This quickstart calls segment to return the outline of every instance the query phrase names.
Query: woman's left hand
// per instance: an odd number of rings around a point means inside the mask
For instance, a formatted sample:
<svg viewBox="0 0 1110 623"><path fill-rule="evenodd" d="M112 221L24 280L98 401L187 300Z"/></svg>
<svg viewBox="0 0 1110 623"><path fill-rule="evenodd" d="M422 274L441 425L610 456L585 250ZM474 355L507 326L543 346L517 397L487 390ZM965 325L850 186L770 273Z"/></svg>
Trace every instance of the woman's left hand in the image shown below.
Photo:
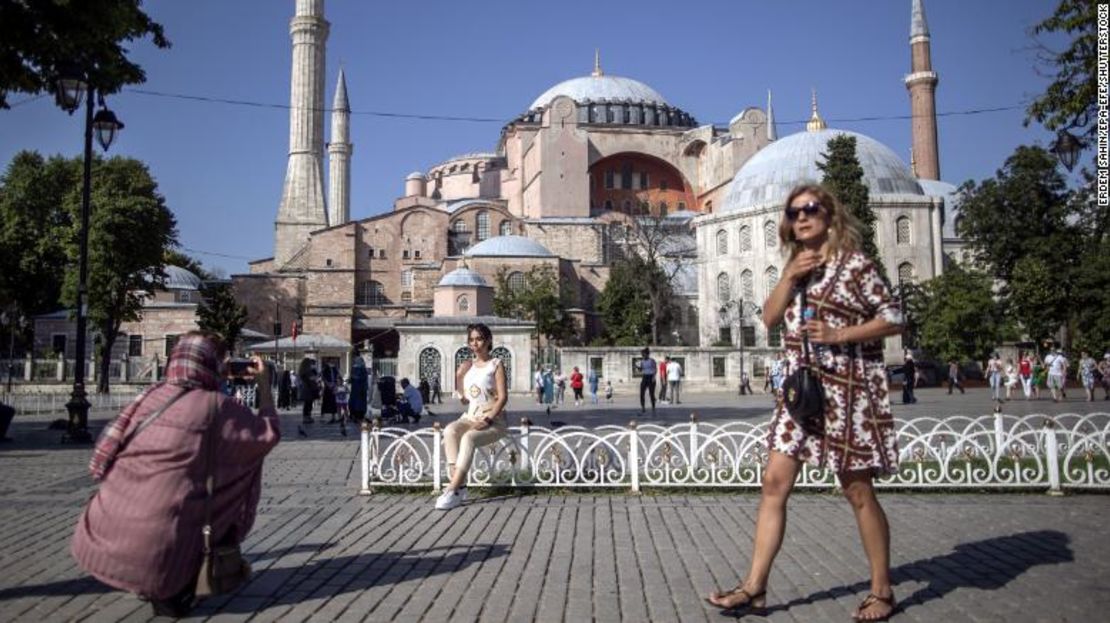
<svg viewBox="0 0 1110 623"><path fill-rule="evenodd" d="M482 419L474 423L473 429L477 431L481 431L486 429L490 427L490 421L486 419Z"/></svg>
<svg viewBox="0 0 1110 623"><path fill-rule="evenodd" d="M842 341L841 334L841 330L830 326L825 321L817 320L808 320L803 328L811 342L821 344L836 344Z"/></svg>

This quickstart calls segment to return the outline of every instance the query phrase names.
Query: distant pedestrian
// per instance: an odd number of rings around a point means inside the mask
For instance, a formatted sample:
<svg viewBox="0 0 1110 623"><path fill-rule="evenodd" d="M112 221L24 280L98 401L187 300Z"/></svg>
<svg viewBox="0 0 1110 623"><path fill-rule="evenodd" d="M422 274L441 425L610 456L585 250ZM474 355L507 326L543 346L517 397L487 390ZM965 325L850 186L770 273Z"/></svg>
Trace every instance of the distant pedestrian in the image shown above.
<svg viewBox="0 0 1110 623"><path fill-rule="evenodd" d="M1031 398L1032 390L1033 366L1032 359L1028 352L1019 353L1018 372L1018 376L1021 383L1024 396L1028 400Z"/></svg>
<svg viewBox="0 0 1110 623"><path fill-rule="evenodd" d="M680 404L680 386L683 374L683 370L681 365L677 360L668 358L667 369L667 383L669 387L669 393L672 404Z"/></svg>
<svg viewBox="0 0 1110 623"><path fill-rule="evenodd" d="M776 353L772 361L769 377L772 389L776 396L780 394L787 372L786 367L786 363L782 358L780 353Z"/></svg>
<svg viewBox="0 0 1110 623"><path fill-rule="evenodd" d="M645 414L645 391L650 399L652 412L654 416L656 399L655 394L655 381L658 368L658 364L655 359L650 357L650 350L645 347L641 352L640 368L641 374L640 398L641 410L641 414Z"/></svg>
<svg viewBox="0 0 1110 623"><path fill-rule="evenodd" d="M1041 358L1038 355L1033 361L1031 385L1034 399L1039 400L1041 396L1041 388L1046 387L1047 370Z"/></svg>
<svg viewBox="0 0 1110 623"><path fill-rule="evenodd" d="M418 385L418 391L420 392L422 399L422 404L430 404L431 388L430 384L427 379L428 378L422 376Z"/></svg>
<svg viewBox="0 0 1110 623"><path fill-rule="evenodd" d="M442 394L441 383L438 372L432 379L431 384L431 399L429 402L438 404L442 404Z"/></svg>
<svg viewBox="0 0 1110 623"><path fill-rule="evenodd" d="M901 370L903 377L902 392L903 404L912 404L917 402L914 393L914 388L916 376L916 366L912 354L908 353L905 356L904 363Z"/></svg>
<svg viewBox="0 0 1110 623"><path fill-rule="evenodd" d="M659 403L667 404L667 390L668 386L667 379L667 367L671 358L667 355L658 365L658 372L656 378L659 387L658 396Z"/></svg>
<svg viewBox="0 0 1110 623"><path fill-rule="evenodd" d="M1007 359L1007 364L1004 371L1004 381L1006 389L1005 400L1011 400L1013 392L1021 385L1021 381L1020 377L1012 359Z"/></svg>
<svg viewBox="0 0 1110 623"><path fill-rule="evenodd" d="M1054 402L1058 402L1060 397L1066 399L1066 393L1065 389L1066 379L1066 374L1068 367L1068 361L1058 349L1045 356L1045 364L1048 369L1047 382ZM1059 398L1057 393L1059 390Z"/></svg>
<svg viewBox="0 0 1110 623"><path fill-rule="evenodd" d="M1098 364L1097 369L1101 379L1101 384L1104 391L1104 400L1110 400L1110 352L1107 352Z"/></svg>
<svg viewBox="0 0 1110 623"><path fill-rule="evenodd" d="M357 423L362 423L367 413L369 397L368 393L369 385L369 375L358 345L351 352L350 393L348 400L348 407L352 420Z"/></svg>
<svg viewBox="0 0 1110 623"><path fill-rule="evenodd" d="M948 362L948 394L952 394L954 388L959 389L962 395L965 391L959 380L960 374L959 364L954 358Z"/></svg>
<svg viewBox="0 0 1110 623"><path fill-rule="evenodd" d="M992 391L992 399L999 402L1002 398L1002 391L1003 387L1002 378L1003 364L999 354L995 351L990 358L987 363L986 369L989 385Z"/></svg>
<svg viewBox="0 0 1110 623"><path fill-rule="evenodd" d="M538 367L533 376L533 383L536 394L537 404L543 404L544 392L544 382L543 373L541 369Z"/></svg>
<svg viewBox="0 0 1110 623"><path fill-rule="evenodd" d="M348 381L344 381L337 385L335 392L335 397L337 410L337 414L340 425L340 431L341 435L346 436L346 426L349 416L349 401L350 391Z"/></svg>
<svg viewBox="0 0 1110 623"><path fill-rule="evenodd" d="M746 370L741 372L740 383L739 388L739 392L742 397L745 393L749 395L753 395L754 393L750 384L750 378Z"/></svg>
<svg viewBox="0 0 1110 623"><path fill-rule="evenodd" d="M607 403L612 403L613 395L613 388L610 381L606 379L606 383L604 393L605 398Z"/></svg>
<svg viewBox="0 0 1110 623"><path fill-rule="evenodd" d="M584 378L578 367L574 367L570 377L570 383L574 398L574 402L575 406L580 406L583 401Z"/></svg>
<svg viewBox="0 0 1110 623"><path fill-rule="evenodd" d="M554 378L556 390L556 404L563 404L565 400L565 395L567 383L567 379L566 375L562 373L561 369L557 369Z"/></svg>
<svg viewBox="0 0 1110 623"><path fill-rule="evenodd" d="M599 381L597 371L591 366L587 374L587 381L591 397L591 403L596 405L598 402L598 389Z"/></svg>
<svg viewBox="0 0 1110 623"><path fill-rule="evenodd" d="M1088 402L1094 401L1095 379L1097 368L1097 364L1087 351L1082 351L1079 363L1078 374L1080 380L1086 392Z"/></svg>

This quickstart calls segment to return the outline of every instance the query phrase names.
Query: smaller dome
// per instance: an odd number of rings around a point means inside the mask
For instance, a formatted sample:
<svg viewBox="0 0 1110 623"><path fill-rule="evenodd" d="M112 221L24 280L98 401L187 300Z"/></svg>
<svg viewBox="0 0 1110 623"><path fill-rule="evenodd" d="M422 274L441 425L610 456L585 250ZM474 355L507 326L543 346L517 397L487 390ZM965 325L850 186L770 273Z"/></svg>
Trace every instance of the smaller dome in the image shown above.
<svg viewBox="0 0 1110 623"><path fill-rule="evenodd" d="M166 265L163 270L166 276L164 287L168 290L199 290L204 285L200 278L189 270L173 265Z"/></svg>
<svg viewBox="0 0 1110 623"><path fill-rule="evenodd" d="M442 286L484 287L489 287L485 280L480 274L465 267L461 267L454 270L443 276L437 285Z"/></svg>
<svg viewBox="0 0 1110 623"><path fill-rule="evenodd" d="M550 88L534 100L530 109L546 108L557 96L567 96L579 103L589 100L595 101L604 100L622 101L626 100L637 103L646 103L664 105L669 104L657 91L642 82L629 78L607 75L591 75L564 81Z"/></svg>
<svg viewBox="0 0 1110 623"><path fill-rule="evenodd" d="M527 237L515 235L506 235L488 238L464 252L464 256L473 257L555 257L553 253L541 244Z"/></svg>
<svg viewBox="0 0 1110 623"><path fill-rule="evenodd" d="M419 171L415 171L406 176L405 180L426 180L425 175Z"/></svg>

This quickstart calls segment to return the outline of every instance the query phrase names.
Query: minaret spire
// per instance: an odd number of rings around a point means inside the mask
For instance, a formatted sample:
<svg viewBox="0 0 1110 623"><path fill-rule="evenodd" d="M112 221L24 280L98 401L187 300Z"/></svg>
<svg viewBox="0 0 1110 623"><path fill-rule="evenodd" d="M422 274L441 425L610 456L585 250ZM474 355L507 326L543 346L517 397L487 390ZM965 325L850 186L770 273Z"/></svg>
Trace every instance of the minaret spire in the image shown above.
<svg viewBox="0 0 1110 623"><path fill-rule="evenodd" d="M940 180L938 142L935 103L935 92L939 79L931 64L931 43L922 0L912 0L911 11L910 45L911 49L911 73L905 77L904 82L909 92L911 108L912 161L916 166L920 179Z"/></svg>
<svg viewBox="0 0 1110 623"><path fill-rule="evenodd" d="M777 140L777 129L775 124L772 103L772 94L769 88L767 99L767 107L766 111L767 119L767 140L772 141Z"/></svg>
<svg viewBox="0 0 1110 623"><path fill-rule="evenodd" d="M603 76L604 74L600 64L600 53L598 48L595 48L595 60L593 72L591 74L592 76L597 77Z"/></svg>
<svg viewBox="0 0 1110 623"><path fill-rule="evenodd" d="M329 165L329 192L328 196L329 214L329 225L334 226L350 221L350 161L354 146L350 142L349 122L350 118L350 109L344 72L341 66L339 73L333 102L331 120L331 141L328 145Z"/></svg>
<svg viewBox="0 0 1110 623"><path fill-rule="evenodd" d="M825 122L820 116L818 112L816 91L814 87L811 92L812 93L811 102L811 117L807 123L807 131L814 132L827 129L827 126Z"/></svg>
<svg viewBox="0 0 1110 623"><path fill-rule="evenodd" d="M330 27L324 18L324 0L295 0L295 14L290 23L292 47L290 130L289 156L282 197L275 225L274 263L279 269L304 246L311 231L327 226L327 217L323 180L323 141L325 45Z"/></svg>

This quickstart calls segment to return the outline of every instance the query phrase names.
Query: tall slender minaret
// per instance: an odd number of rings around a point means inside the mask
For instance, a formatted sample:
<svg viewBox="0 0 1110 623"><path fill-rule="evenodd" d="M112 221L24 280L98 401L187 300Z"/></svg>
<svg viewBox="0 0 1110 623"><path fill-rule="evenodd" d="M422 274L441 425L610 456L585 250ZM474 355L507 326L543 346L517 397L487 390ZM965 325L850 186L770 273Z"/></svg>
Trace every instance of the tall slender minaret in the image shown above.
<svg viewBox="0 0 1110 623"><path fill-rule="evenodd" d="M774 119L771 90L769 88L768 92L766 116L767 116L767 132L766 137L768 141L773 141L777 140L777 130Z"/></svg>
<svg viewBox="0 0 1110 623"><path fill-rule="evenodd" d="M344 70L340 68L332 109L331 122L331 140L328 144L329 170L329 191L328 195L329 217L329 225L334 226L350 221L350 161L354 146L350 142L349 126L350 112Z"/></svg>
<svg viewBox="0 0 1110 623"><path fill-rule="evenodd" d="M323 181L323 138L325 47L330 25L324 20L324 0L295 0L295 14L290 23L292 50L290 131L289 157L282 198L275 225L274 265L280 268L303 247L311 231L328 226Z"/></svg>
<svg viewBox="0 0 1110 623"><path fill-rule="evenodd" d="M911 73L905 77L904 81L909 93L911 106L912 152L919 179L940 180L935 95L938 78L931 65L930 37L921 0L912 0L910 41L911 53Z"/></svg>

